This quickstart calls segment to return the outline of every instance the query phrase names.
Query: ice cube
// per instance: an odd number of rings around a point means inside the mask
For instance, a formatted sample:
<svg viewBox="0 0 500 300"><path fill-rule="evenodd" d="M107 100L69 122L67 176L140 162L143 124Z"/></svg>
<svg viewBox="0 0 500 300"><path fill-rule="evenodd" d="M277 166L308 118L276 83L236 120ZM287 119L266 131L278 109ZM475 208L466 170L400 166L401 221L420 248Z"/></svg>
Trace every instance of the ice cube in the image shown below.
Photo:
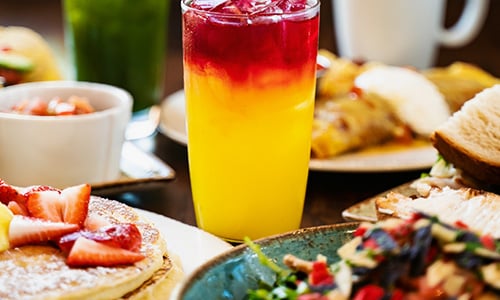
<svg viewBox="0 0 500 300"><path fill-rule="evenodd" d="M272 7L275 7L277 3L278 3L282 0L234 0L234 3L240 10L241 11L246 14L258 14L263 12Z"/></svg>
<svg viewBox="0 0 500 300"><path fill-rule="evenodd" d="M192 0L189 5L190 7L202 10L209 11L216 9L221 6L224 6L225 3L232 3L232 1L230 0Z"/></svg>
<svg viewBox="0 0 500 300"><path fill-rule="evenodd" d="M277 14L302 10L311 6L310 2L316 3L316 0L192 0L190 6L197 9L214 12L251 15L272 14Z"/></svg>
<svg viewBox="0 0 500 300"><path fill-rule="evenodd" d="M283 11L284 12L293 12L303 10L306 8L307 8L307 0L282 0L281 2L280 0L279 6Z"/></svg>

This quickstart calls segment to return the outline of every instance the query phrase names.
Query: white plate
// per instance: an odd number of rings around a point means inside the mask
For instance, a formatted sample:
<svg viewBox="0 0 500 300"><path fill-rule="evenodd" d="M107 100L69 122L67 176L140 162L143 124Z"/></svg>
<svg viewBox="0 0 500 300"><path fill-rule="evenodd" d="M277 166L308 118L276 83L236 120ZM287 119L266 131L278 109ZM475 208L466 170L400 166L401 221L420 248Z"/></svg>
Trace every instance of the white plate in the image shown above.
<svg viewBox="0 0 500 300"><path fill-rule="evenodd" d="M311 170L322 171L357 172L387 172L402 171L421 170L430 168L435 162L437 158L437 150L430 145L422 145L403 148L397 150L379 151L363 151L344 154L328 159L311 159L309 166Z"/></svg>
<svg viewBox="0 0 500 300"><path fill-rule="evenodd" d="M215 256L232 248L230 244L196 227L188 225L173 219L148 211L137 209L137 211L150 221L154 223L161 232L166 240L169 251L174 254L179 256L186 276L188 276L199 266Z"/></svg>
<svg viewBox="0 0 500 300"><path fill-rule="evenodd" d="M159 128L161 132L173 140L183 145L187 145L187 137L186 128L184 92L183 90L180 90L170 95L163 101L161 106L160 121Z"/></svg>
<svg viewBox="0 0 500 300"><path fill-rule="evenodd" d="M387 151L375 151L371 150L349 153L332 158L326 159L311 159L309 166L311 170L320 171L355 172L385 172L402 171L421 170L429 168L433 165L437 158L437 151L429 144L403 148ZM163 102L161 108L161 115L159 128L162 133L177 142L183 145L187 145L187 138L185 122L185 110L184 91L180 90L167 97Z"/></svg>

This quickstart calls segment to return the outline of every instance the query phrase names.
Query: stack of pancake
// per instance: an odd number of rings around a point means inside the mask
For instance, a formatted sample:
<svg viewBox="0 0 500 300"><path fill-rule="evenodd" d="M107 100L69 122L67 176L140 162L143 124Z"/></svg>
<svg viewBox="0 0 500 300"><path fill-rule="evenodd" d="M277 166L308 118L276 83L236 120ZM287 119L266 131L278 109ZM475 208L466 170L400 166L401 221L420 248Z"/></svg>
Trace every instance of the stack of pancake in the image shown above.
<svg viewBox="0 0 500 300"><path fill-rule="evenodd" d="M92 196L90 200L87 219L100 219L110 224L131 223L135 224L141 233L142 237L141 252L146 258L133 264L113 267L90 267L78 268L67 266L66 257L56 246L48 245L28 245L10 249L0 253L0 299L167 299L172 289L183 277L183 273L177 258L168 253L166 242L159 231L152 223L141 216L131 207L113 200Z"/></svg>

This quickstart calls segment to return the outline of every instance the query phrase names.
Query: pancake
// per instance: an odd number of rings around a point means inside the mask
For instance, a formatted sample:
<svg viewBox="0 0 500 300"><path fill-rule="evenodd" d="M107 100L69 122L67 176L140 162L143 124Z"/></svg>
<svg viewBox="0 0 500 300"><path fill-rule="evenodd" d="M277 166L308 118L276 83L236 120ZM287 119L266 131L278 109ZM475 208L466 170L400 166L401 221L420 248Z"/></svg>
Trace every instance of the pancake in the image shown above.
<svg viewBox="0 0 500 300"><path fill-rule="evenodd" d="M140 215L132 208L119 202L98 197L92 196L90 200L87 220L94 218L103 219L111 224L126 223L134 223L142 234L142 242L140 252L146 257L134 264L115 267L101 267L71 268L66 263L66 257L58 248L48 245L32 245L15 248L0 253L0 299L152 299L160 292L163 298L167 298L172 288L183 276L177 260L168 255L166 243L158 229L149 221Z"/></svg>
<svg viewBox="0 0 500 300"><path fill-rule="evenodd" d="M138 288L126 294L119 299L121 300L144 300L167 299L176 285L185 277L182 270L179 266L181 265L178 258L170 256L164 256L164 262L161 268L158 270L146 281Z"/></svg>

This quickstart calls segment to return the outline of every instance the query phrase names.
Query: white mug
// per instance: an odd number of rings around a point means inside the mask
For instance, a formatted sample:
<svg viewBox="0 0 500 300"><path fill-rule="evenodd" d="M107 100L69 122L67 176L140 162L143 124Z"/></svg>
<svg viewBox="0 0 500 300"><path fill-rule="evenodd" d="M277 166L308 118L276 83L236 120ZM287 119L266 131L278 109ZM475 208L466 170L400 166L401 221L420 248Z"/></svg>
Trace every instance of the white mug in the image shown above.
<svg viewBox="0 0 500 300"><path fill-rule="evenodd" d="M376 61L393 65L410 65L422 69L432 67L439 46L458 47L465 45L475 38L484 23L488 11L489 0L466 0L464 8L460 17L452 28L444 28L444 19L446 11L446 0L333 0L333 18L339 55L350 59L364 61Z"/></svg>

